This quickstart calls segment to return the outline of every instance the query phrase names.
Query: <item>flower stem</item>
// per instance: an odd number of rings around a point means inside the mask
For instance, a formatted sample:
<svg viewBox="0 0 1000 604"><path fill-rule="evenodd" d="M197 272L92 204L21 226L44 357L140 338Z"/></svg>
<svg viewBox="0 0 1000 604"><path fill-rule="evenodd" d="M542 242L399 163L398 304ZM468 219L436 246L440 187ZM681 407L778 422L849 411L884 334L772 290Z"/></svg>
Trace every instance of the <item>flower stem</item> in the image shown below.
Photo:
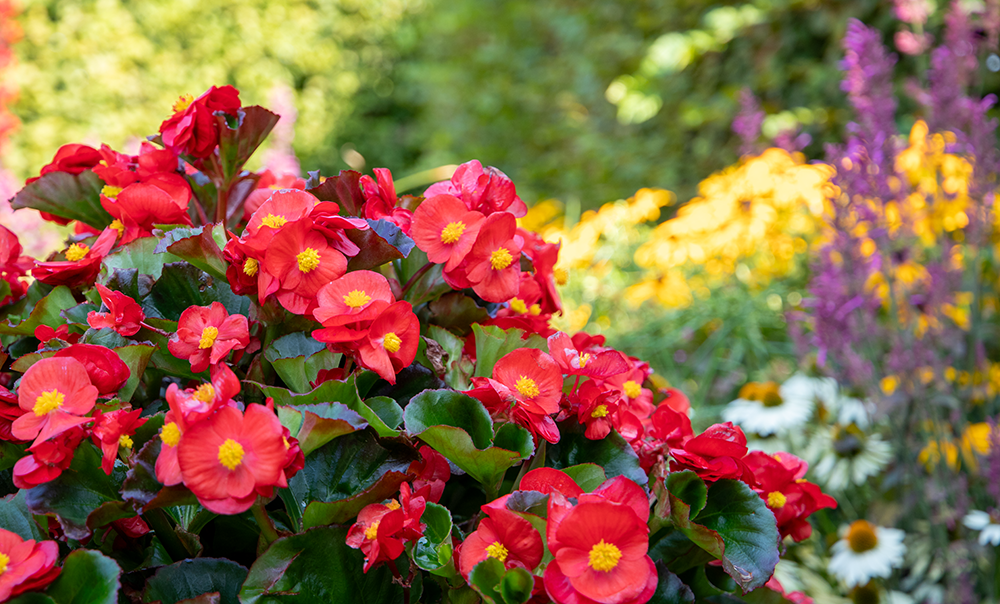
<svg viewBox="0 0 1000 604"><path fill-rule="evenodd" d="M279 538L277 531L273 523L269 517L264 507L263 501L259 496L251 508L253 515L261 530L261 537L263 541L262 546L266 547Z"/></svg>

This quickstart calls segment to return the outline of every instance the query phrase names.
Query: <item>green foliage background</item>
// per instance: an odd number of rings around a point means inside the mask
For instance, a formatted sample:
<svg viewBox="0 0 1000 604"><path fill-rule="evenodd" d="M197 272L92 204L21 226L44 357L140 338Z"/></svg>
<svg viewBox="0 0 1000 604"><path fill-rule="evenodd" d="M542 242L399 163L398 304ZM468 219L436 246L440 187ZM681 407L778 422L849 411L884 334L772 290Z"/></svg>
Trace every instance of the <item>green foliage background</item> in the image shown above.
<svg viewBox="0 0 1000 604"><path fill-rule="evenodd" d="M235 84L247 103L268 104L275 85L291 88L299 114L293 145L305 168L330 172L347 167L341 150L354 147L365 159L365 167L386 166L401 174L476 157L509 173L527 200L553 196L588 209L646 186L670 188L685 200L703 177L737 160L739 143L730 129L738 91L746 85L760 96L772 117L771 129L796 124L813 136L807 152L818 157L848 119L839 85L840 41L848 16L892 30L891 6L874 0L763 0L711 4L688 0L592 0L588 2L517 0L484 3L473 0L148 0L141 2L118 0L25 0L20 21L25 37L16 47L19 63L11 75L21 91L13 110L23 122L2 162L20 178L35 174L59 145L72 141L106 142L120 148L130 137L153 133L180 93L198 94L212 84ZM611 104L607 90L616 81L629 81L628 91L663 104L655 115L638 117L626 106ZM678 68L677 53L690 61Z"/></svg>

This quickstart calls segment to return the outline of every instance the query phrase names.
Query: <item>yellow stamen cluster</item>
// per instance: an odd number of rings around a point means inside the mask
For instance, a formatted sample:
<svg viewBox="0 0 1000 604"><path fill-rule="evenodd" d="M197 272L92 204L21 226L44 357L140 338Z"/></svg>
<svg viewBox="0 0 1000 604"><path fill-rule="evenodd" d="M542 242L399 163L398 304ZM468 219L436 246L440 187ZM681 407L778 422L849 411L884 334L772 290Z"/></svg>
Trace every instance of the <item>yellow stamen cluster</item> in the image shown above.
<svg viewBox="0 0 1000 604"><path fill-rule="evenodd" d="M48 391L44 391L36 399L33 409L34 415L40 417L60 408L65 400L64 394L55 389Z"/></svg>
<svg viewBox="0 0 1000 604"><path fill-rule="evenodd" d="M84 244L78 244L74 243L65 251L65 256L68 261L75 262L83 259L89 251L89 247Z"/></svg>
<svg viewBox="0 0 1000 604"><path fill-rule="evenodd" d="M376 538L380 521L377 520L372 524L367 527L364 532L366 539L370 540L374 540Z"/></svg>
<svg viewBox="0 0 1000 604"><path fill-rule="evenodd" d="M448 244L452 244L458 241L466 228L466 225L460 221L456 221L448 224L441 232L440 238L442 243Z"/></svg>
<svg viewBox="0 0 1000 604"><path fill-rule="evenodd" d="M181 433L179 428L175 422L168 422L162 427L160 435L164 445L172 447L177 446L181 437Z"/></svg>
<svg viewBox="0 0 1000 604"><path fill-rule="evenodd" d="M578 356L579 363L579 369L583 369L589 361L591 357L590 353L585 353Z"/></svg>
<svg viewBox="0 0 1000 604"><path fill-rule="evenodd" d="M320 256L317 250L311 248L307 248L296 256L299 270L304 273L308 273L317 268L320 264Z"/></svg>
<svg viewBox="0 0 1000 604"><path fill-rule="evenodd" d="M172 109L174 113L177 113L185 110L193 103L194 99L193 95L189 94L182 94L174 104L173 103Z"/></svg>
<svg viewBox="0 0 1000 604"><path fill-rule="evenodd" d="M509 251L506 248L502 247L491 253L490 260L491 267L495 270L502 270L507 268L513 263L513 258Z"/></svg>
<svg viewBox="0 0 1000 604"><path fill-rule="evenodd" d="M344 296L343 295L343 300L346 305L352 309L362 307L373 299L363 290L353 290Z"/></svg>
<svg viewBox="0 0 1000 604"><path fill-rule="evenodd" d="M598 418L607 416L609 412L606 405L601 404L596 407L591 414L591 418Z"/></svg>
<svg viewBox="0 0 1000 604"><path fill-rule="evenodd" d="M399 351L402 341L394 332L385 333L383 340L383 346L385 350L391 354Z"/></svg>
<svg viewBox="0 0 1000 604"><path fill-rule="evenodd" d="M504 545L497 541L495 541L486 547L487 556L496 559L504 563L509 554L509 550Z"/></svg>
<svg viewBox="0 0 1000 604"><path fill-rule="evenodd" d="M262 219L262 224L269 227L274 228L279 228L289 221L284 216L269 214Z"/></svg>
<svg viewBox="0 0 1000 604"><path fill-rule="evenodd" d="M767 494L767 506L774 509L778 509L783 508L787 501L787 497L779 491L774 491Z"/></svg>
<svg viewBox="0 0 1000 604"><path fill-rule="evenodd" d="M7 570L10 560L9 556L1 552L0 553L0 576Z"/></svg>
<svg viewBox="0 0 1000 604"><path fill-rule="evenodd" d="M396 510L401 508L400 504L396 499L392 499L386 506L387 507L391 510Z"/></svg>
<svg viewBox="0 0 1000 604"><path fill-rule="evenodd" d="M641 394L641 385L633 380L629 380L624 383L623 388L627 396L631 399L638 398Z"/></svg>
<svg viewBox="0 0 1000 604"><path fill-rule="evenodd" d="M204 383L197 388L192 397L203 403L211 403L215 397L215 389L211 383Z"/></svg>
<svg viewBox="0 0 1000 604"><path fill-rule="evenodd" d="M256 275L259 269L259 263L257 259L251 258L247 258L244 264L243 269L244 274L248 276L252 277Z"/></svg>
<svg viewBox="0 0 1000 604"><path fill-rule="evenodd" d="M527 398L533 398L539 395L540 391L535 381L528 377L521 375L515 385L516 388L521 395Z"/></svg>
<svg viewBox="0 0 1000 604"><path fill-rule="evenodd" d="M101 189L101 194L109 198L114 199L122 192L123 188L110 185L106 185Z"/></svg>
<svg viewBox="0 0 1000 604"><path fill-rule="evenodd" d="M874 549L878 543L878 539L873 525L865 520L857 520L850 525L846 538L849 546L855 553L862 553Z"/></svg>
<svg viewBox="0 0 1000 604"><path fill-rule="evenodd" d="M218 461L229 470L233 470L239 466L242 462L245 452L241 444L231 439L226 439L219 448L218 453Z"/></svg>
<svg viewBox="0 0 1000 604"><path fill-rule="evenodd" d="M528 308L525 301L515 297L516 298L512 298L509 304L511 309L515 312L520 314L524 314L528 312Z"/></svg>
<svg viewBox="0 0 1000 604"><path fill-rule="evenodd" d="M608 572L617 566L618 562L622 556L621 550L613 544L606 543L603 539L590 549L588 565L595 570L603 572Z"/></svg>
<svg viewBox="0 0 1000 604"><path fill-rule="evenodd" d="M124 448L129 449L133 448L134 443L130 436L122 434L119 439L119 445Z"/></svg>
<svg viewBox="0 0 1000 604"><path fill-rule="evenodd" d="M118 237L120 237L124 234L125 228L123 223L118 219L114 219L109 227L117 231L118 231Z"/></svg>
<svg viewBox="0 0 1000 604"><path fill-rule="evenodd" d="M218 336L218 329L212 325L204 328L199 341L199 349L207 349L213 346Z"/></svg>

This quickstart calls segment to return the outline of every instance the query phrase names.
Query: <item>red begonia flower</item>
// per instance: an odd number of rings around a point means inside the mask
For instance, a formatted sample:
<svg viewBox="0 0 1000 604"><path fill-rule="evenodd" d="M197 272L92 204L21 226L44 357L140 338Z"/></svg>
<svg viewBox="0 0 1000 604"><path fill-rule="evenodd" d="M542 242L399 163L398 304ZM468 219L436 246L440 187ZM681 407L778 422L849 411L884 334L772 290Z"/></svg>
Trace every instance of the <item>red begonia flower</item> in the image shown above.
<svg viewBox="0 0 1000 604"><path fill-rule="evenodd" d="M177 332L168 340L168 349L175 357L190 360L192 372L199 373L220 362L230 351L244 349L250 342L247 317L239 314L229 315L222 303L214 302L208 307L193 306L184 310L179 318Z"/></svg>
<svg viewBox="0 0 1000 604"><path fill-rule="evenodd" d="M28 591L41 590L54 580L62 570L56 566L58 559L58 544L54 541L44 541L36 543L33 539L24 540L16 533L0 528L0 602Z"/></svg>
<svg viewBox="0 0 1000 604"><path fill-rule="evenodd" d="M820 508L837 508L836 500L822 492L819 487L803 478L809 465L804 461L791 454L782 452L771 455L758 451L753 451L746 456L745 461L753 472L758 484L754 489L775 515L779 532L782 537L791 535L794 540L798 542L808 538L812 532L812 527L808 520L809 516Z"/></svg>
<svg viewBox="0 0 1000 604"><path fill-rule="evenodd" d="M422 515L426 507L426 501L424 497L412 491L410 484L403 482L400 487L400 494L399 503L404 515L403 530L399 533L406 542L415 542L423 536L426 529L426 524L421 522Z"/></svg>
<svg viewBox="0 0 1000 604"><path fill-rule="evenodd" d="M143 425L149 418L139 418L142 409L133 410L126 408L104 413L96 410L91 436L92 442L102 450L102 468L107 475L111 475L118 452L121 446L131 449L133 442L130 437L134 434L136 429Z"/></svg>
<svg viewBox="0 0 1000 604"><path fill-rule="evenodd" d="M422 459L411 463L407 473L418 476L412 482L415 493L424 497L427 501L438 503L442 495L447 482L451 476L450 467L446 458L427 445L422 445L419 450Z"/></svg>
<svg viewBox="0 0 1000 604"><path fill-rule="evenodd" d="M28 455L18 460L13 467L13 484L19 489L28 489L52 481L70 466L75 451L86 435L85 430L79 427L74 427L49 440L38 443L28 449Z"/></svg>
<svg viewBox="0 0 1000 604"><path fill-rule="evenodd" d="M487 215L501 211L511 212L515 217L523 217L527 212L527 206L517 195L512 181L501 171L493 167L484 168L478 160L472 160L459 166L449 181L440 182L430 186L424 193L425 198L441 194L448 194L461 199L468 209L479 211Z"/></svg>
<svg viewBox="0 0 1000 604"><path fill-rule="evenodd" d="M93 385L83 364L74 358L42 358L27 369L22 378L18 390L19 407L27 412L12 423L12 435L21 440L35 439L36 444L52 438L72 428L92 421L91 417L84 417L94 406L99 390Z"/></svg>
<svg viewBox="0 0 1000 604"><path fill-rule="evenodd" d="M748 452L746 437L740 428L730 422L712 425L701 434L686 441L681 448L671 448L670 453L673 460L670 466L670 471L692 470L708 483L721 479L732 479L741 480L753 488L756 484L753 473L743 460Z"/></svg>
<svg viewBox="0 0 1000 604"><path fill-rule="evenodd" d="M364 574L377 563L397 559L403 552L405 547L400 534L404 524L404 514L401 507L392 507L382 504L369 504L359 512L357 522L349 529L346 539L346 544L355 549L360 549L365 556Z"/></svg>
<svg viewBox="0 0 1000 604"><path fill-rule="evenodd" d="M535 569L542 560L544 549L541 536L531 523L515 513L504 508L483 506L483 510L488 516L481 520L477 529L468 536L461 546L458 563L459 570L464 577L468 578L475 565L490 557L495 558L504 564L507 569L518 567L531 571Z"/></svg>
<svg viewBox="0 0 1000 604"><path fill-rule="evenodd" d="M292 189L305 190L306 180L290 173L285 173L277 175L269 169L264 169L260 174L256 189L249 194L243 204L244 220L249 220L256 211L275 191L283 189Z"/></svg>
<svg viewBox="0 0 1000 604"><path fill-rule="evenodd" d="M275 235L287 224L294 223L308 217L319 201L315 196L303 190L293 189L274 190L251 216L244 231L242 240L248 249L247 254L259 259L263 257Z"/></svg>
<svg viewBox="0 0 1000 604"><path fill-rule="evenodd" d="M507 212L501 212L489 216L482 221L476 241L466 257L466 276L476 294L490 302L506 302L518 293L520 277L520 255L522 244L520 237L516 235L516 221L513 215Z"/></svg>
<svg viewBox="0 0 1000 604"><path fill-rule="evenodd" d="M503 419L517 423L528 429L534 437L543 439L554 444L560 440L560 434L557 426L551 416L534 406L521 404L511 388L492 378L472 377L473 389L464 392L481 401L494 418ZM528 388L528 382L521 382L523 387Z"/></svg>
<svg viewBox="0 0 1000 604"><path fill-rule="evenodd" d="M583 352L578 350L569 336L561 331L547 338L550 353L559 365L563 373L569 375L581 375L596 378L605 378L623 373L629 370L631 366L623 354L614 350L605 350L598 352Z"/></svg>
<svg viewBox="0 0 1000 604"><path fill-rule="evenodd" d="M104 396L115 394L130 377L130 370L114 350L98 345L76 343L56 351L53 358L72 358L80 362L84 367L92 384L96 387L99 395Z"/></svg>
<svg viewBox="0 0 1000 604"><path fill-rule="evenodd" d="M161 174L147 181L133 184L117 192L113 198L102 192L101 199L102 207L123 225L122 245L142 237L151 236L154 224L177 224L192 225L187 210L191 195L190 189L182 177L176 174Z"/></svg>
<svg viewBox="0 0 1000 604"><path fill-rule="evenodd" d="M223 514L235 514L249 509L257 495L257 489L271 487L281 478L287 450L283 441L282 427L275 414L262 405L252 404L247 406L245 414L230 406L224 406L213 415L188 427L185 431L177 449L177 456L184 483L208 510Z"/></svg>
<svg viewBox="0 0 1000 604"><path fill-rule="evenodd" d="M29 256L22 256L23 249L16 234L0 224L0 275L10 285L11 293L0 300L0 306L12 303L24 296L27 290L27 283L20 280L35 264L34 259Z"/></svg>
<svg viewBox="0 0 1000 604"><path fill-rule="evenodd" d="M183 478L178 461L177 448L183 435L186 425L179 414L172 409L165 414L164 423L159 434L161 441L161 448L155 464L155 472L157 481L166 486L173 486L183 482Z"/></svg>
<svg viewBox="0 0 1000 604"><path fill-rule="evenodd" d="M92 284L96 278L100 270L102 260L113 248L119 234L116 229L110 227L105 229L91 247L81 243L72 244L65 252L66 261L37 262L35 268L31 271L33 278L50 285L66 285L75 286Z"/></svg>
<svg viewBox="0 0 1000 604"><path fill-rule="evenodd" d="M445 264L444 270L452 271L463 261L475 243L484 217L482 213L470 210L456 197L449 195L437 195L424 200L414 212L411 234L417 247L427 253L429 261L438 264Z"/></svg>
<svg viewBox="0 0 1000 604"><path fill-rule="evenodd" d="M362 217L373 220L386 220L398 226L405 234L409 235L411 231L411 224L413 213L409 210L398 206L398 200L391 172L385 168L373 168L377 181L366 175L362 176L359 183L366 201L362 211Z"/></svg>
<svg viewBox="0 0 1000 604"><path fill-rule="evenodd" d="M259 278L258 297L261 304L270 294L275 294L279 303L286 309L295 314L308 314L316 305L316 295L323 286L346 274L347 261L344 255L332 247L324 235L312 228L312 220L302 219L281 228L271 241L266 252Z"/></svg>
<svg viewBox="0 0 1000 604"><path fill-rule="evenodd" d="M381 273L365 270L352 271L325 285L317 293L317 306L313 311L314 318L325 326L331 327L364 322L369 322L379 315L387 306L395 302L388 280Z"/></svg>
<svg viewBox="0 0 1000 604"><path fill-rule="evenodd" d="M679 413L668 405L659 405L651 417L651 427L649 433L654 438L672 448L679 449L694 436L690 420L686 413Z"/></svg>
<svg viewBox="0 0 1000 604"><path fill-rule="evenodd" d="M174 114L162 123L159 129L164 145L179 154L186 154L199 159L207 157L212 154L219 141L219 127L214 113L220 111L226 114L235 116L240 108L239 91L232 86L212 87L197 99L193 99L188 95L183 96L174 106Z"/></svg>
<svg viewBox="0 0 1000 604"><path fill-rule="evenodd" d="M36 339L40 341L37 350L40 351L48 347L51 340L59 340L73 344L78 342L82 333L70 333L70 326L66 324L61 325L54 329L52 327L43 324L36 327L33 334Z"/></svg>
<svg viewBox="0 0 1000 604"><path fill-rule="evenodd" d="M101 161L102 157L99 151L85 144L72 143L61 146L57 151L52 161L41 168L39 176L28 178L25 182L29 184L37 180L43 175L53 172L64 172L75 175L94 167Z"/></svg>
<svg viewBox="0 0 1000 604"><path fill-rule="evenodd" d="M644 431L640 420L623 405L619 393L614 390L606 390L596 385L595 380L589 380L581 385L575 394L578 401L578 422L586 425L585 437L591 440L600 440L607 436L613 427L627 441L631 441L641 436Z"/></svg>
<svg viewBox="0 0 1000 604"><path fill-rule="evenodd" d="M563 377L558 365L550 355L536 349L523 348L514 350L497 361L492 373L493 379L508 388L520 406L531 412L548 415L557 412L562 395Z"/></svg>
<svg viewBox="0 0 1000 604"><path fill-rule="evenodd" d="M174 382L167 387L166 398L170 409L175 413L176 421L180 423L182 429L209 416L221 407L231 402L232 398L238 395L241 389L239 380L233 371L223 362L210 367L211 382L201 384L197 387L182 389Z"/></svg>
<svg viewBox="0 0 1000 604"><path fill-rule="evenodd" d="M12 422L28 411L19 408L17 395L0 385L0 441L25 442L12 436L11 428Z"/></svg>
<svg viewBox="0 0 1000 604"><path fill-rule="evenodd" d="M381 377L392 384L396 384L396 374L414 362L420 341L419 320L413 312L411 303L404 301L400 301L386 307L372 322L365 336L358 345L356 360L362 366L375 372Z"/></svg>
<svg viewBox="0 0 1000 604"><path fill-rule="evenodd" d="M518 233L524 238L524 245L521 251L531 260L534 271L533 277L540 289L540 307L543 313L550 314L558 312L562 310L561 302L556 288L555 267L561 245L561 243L547 243L536 233L519 228Z"/></svg>
<svg viewBox="0 0 1000 604"><path fill-rule="evenodd" d="M566 473L553 468L541 467L527 472L522 478L517 490L530 490L548 494L554 491L560 492L566 497L578 497L584 493L581 487Z"/></svg>
<svg viewBox="0 0 1000 604"><path fill-rule="evenodd" d="M231 289L235 294L253 297L257 296L258 278L257 276L260 268L260 263L255 253L250 250L241 239L231 234L222 253L227 264L226 277Z"/></svg>
<svg viewBox="0 0 1000 604"><path fill-rule="evenodd" d="M133 336L138 332L145 317L143 310L134 299L118 291L113 291L98 283L95 286L107 311L103 312L93 311L89 312L87 317L88 325L94 329L109 328L126 337Z"/></svg>
<svg viewBox="0 0 1000 604"><path fill-rule="evenodd" d="M544 582L547 593L557 603L581 602L620 603L640 604L651 599L657 584L657 572L648 554L648 527L631 507L596 497L588 497L562 513L549 516L549 532L556 537L548 541L554 559L545 570ZM558 503L559 497L550 497L550 507Z"/></svg>

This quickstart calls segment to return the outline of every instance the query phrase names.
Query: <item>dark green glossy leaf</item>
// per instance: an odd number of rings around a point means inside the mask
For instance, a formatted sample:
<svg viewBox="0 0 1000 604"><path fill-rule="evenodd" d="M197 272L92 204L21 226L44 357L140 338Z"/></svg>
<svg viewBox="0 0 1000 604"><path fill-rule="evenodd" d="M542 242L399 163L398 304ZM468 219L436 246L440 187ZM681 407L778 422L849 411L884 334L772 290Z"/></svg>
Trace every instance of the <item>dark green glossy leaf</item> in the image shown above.
<svg viewBox="0 0 1000 604"><path fill-rule="evenodd" d="M119 390L118 395L119 399L126 402L130 401L144 374L145 369L155 350L153 346L146 344L135 344L122 347L114 348L114 350L130 370L130 377Z"/></svg>
<svg viewBox="0 0 1000 604"><path fill-rule="evenodd" d="M101 470L101 454L89 441L85 441L77 449L70 467L54 480L35 487L27 491L26 500L29 509L35 514L55 514L59 519L65 533L71 539L84 540L92 533L87 526L87 519L90 514L104 503L119 501L118 489L125 472L116 469L110 477Z"/></svg>
<svg viewBox="0 0 1000 604"><path fill-rule="evenodd" d="M394 400L402 407L407 406L412 398L426 390L444 388L446 385L433 371L422 365L415 363L401 370L397 375L397 381L395 385L389 383L383 380L378 381L376 385L366 396L381 396L388 397Z"/></svg>
<svg viewBox="0 0 1000 604"><path fill-rule="evenodd" d="M447 293L453 291L450 285L443 278L443 265L435 264L418 276L415 276L414 280L404 292L403 299L409 302L416 308L427 302L434 300ZM425 321L429 318L429 314L421 312L420 317Z"/></svg>
<svg viewBox="0 0 1000 604"><path fill-rule="evenodd" d="M697 474L689 470L679 472L671 472L665 479L666 487L669 492L689 506L691 515L695 516L705 507L708 492L706 484Z"/></svg>
<svg viewBox="0 0 1000 604"><path fill-rule="evenodd" d="M476 564L469 576L468 583L483 599L488 604L503 604L503 600L499 590L501 582L506 572L503 563L492 557L488 557L484 560Z"/></svg>
<svg viewBox="0 0 1000 604"><path fill-rule="evenodd" d="M0 334L31 336L39 325L45 325L55 328L65 323L61 315L63 311L76 306L77 302L68 286L61 285L54 288L43 298L37 302L24 320L16 319L0 324Z"/></svg>
<svg viewBox="0 0 1000 604"><path fill-rule="evenodd" d="M300 412L303 418L296 435L299 441L303 454L307 455L339 436L363 429L369 425L362 417L342 403L325 403L321 404L305 405L291 408Z"/></svg>
<svg viewBox="0 0 1000 604"><path fill-rule="evenodd" d="M376 396L366 399L364 402L382 421L388 429L396 430L403 423L403 409L391 398L383 396ZM380 436L387 436L387 434L383 434L380 430Z"/></svg>
<svg viewBox="0 0 1000 604"><path fill-rule="evenodd" d="M591 492L603 483L607 478L603 468L596 464L590 463L583 463L573 466L562 468L562 471L568 475L586 492Z"/></svg>
<svg viewBox="0 0 1000 604"><path fill-rule="evenodd" d="M151 289L150 294L141 303L148 317L162 318L176 322L184 310L192 306L207 306L217 301L223 304L229 314L249 314L250 298L234 294L225 278L219 279L186 262L167 263L163 266L161 275Z"/></svg>
<svg viewBox="0 0 1000 604"><path fill-rule="evenodd" d="M432 325L467 336L473 330L472 325L489 320L489 314L486 309L478 306L474 300L461 292L450 292L428 303L429 321Z"/></svg>
<svg viewBox="0 0 1000 604"><path fill-rule="evenodd" d="M533 447L526 449L525 437L514 428L504 430L503 443L512 447L507 449L492 445L492 420L482 403L464 394L448 390L428 390L413 398L404 411L404 420L407 432L421 439L483 485L488 494L495 494L501 480L507 469L530 455Z"/></svg>
<svg viewBox="0 0 1000 604"><path fill-rule="evenodd" d="M228 559L210 558L187 559L161 568L147 582L142 601L147 602L159 601L163 604L175 604L183 600L190 599L212 592L219 592L221 604L239 604L238 594L242 584L247 577L248 569Z"/></svg>
<svg viewBox="0 0 1000 604"><path fill-rule="evenodd" d="M114 560L94 550L79 549L72 552L65 559L61 573L45 592L59 604L116 604L118 600L118 593L120 586L120 568Z"/></svg>
<svg viewBox="0 0 1000 604"><path fill-rule="evenodd" d="M450 388L461 391L471 389L471 383L469 379L471 372L468 363L463 363L462 351L464 347L464 340L460 338L443 328L435 325L429 325L428 332L430 337L442 347L446 356L442 360L445 370L444 380Z"/></svg>
<svg viewBox="0 0 1000 604"><path fill-rule="evenodd" d="M725 554L722 559L725 570L746 593L761 586L770 578L779 559L778 546L780 539L774 515L758 495L743 482L734 480L719 480L709 488L707 502L704 508L695 518L697 522L718 533L725 544Z"/></svg>
<svg viewBox="0 0 1000 604"><path fill-rule="evenodd" d="M24 456L27 445L20 445L7 441L0 441L0 471L11 468L20 458Z"/></svg>
<svg viewBox="0 0 1000 604"><path fill-rule="evenodd" d="M225 181L231 181L235 175L239 174L242 167L266 138L279 119L278 115L262 107L256 105L239 108L238 123L235 128L230 127L227 122L225 116L220 115L216 116L220 131L219 144L219 149Z"/></svg>
<svg viewBox="0 0 1000 604"><path fill-rule="evenodd" d="M441 543L450 538L452 527L452 519L450 511L444 506L428 501L423 515L420 521L426 523L427 527L425 534L433 543Z"/></svg>
<svg viewBox="0 0 1000 604"><path fill-rule="evenodd" d="M45 594L38 592L30 592L21 595L13 599L6 601L5 604L59 604L54 600Z"/></svg>
<svg viewBox="0 0 1000 604"><path fill-rule="evenodd" d="M364 556L359 550L352 549L346 545L347 528L322 527L275 541L254 563L240 593L241 604L270 604L280 602L310 604L317 602L344 602L372 604L397 604L403 600L402 588L393 582L389 568L382 564L365 573L361 572Z"/></svg>
<svg viewBox="0 0 1000 604"><path fill-rule="evenodd" d="M159 279L165 264L182 260L170 253L154 254L158 241L155 237L142 237L112 251L103 261L104 270L109 275L120 269L135 269L138 275L148 275L153 279Z"/></svg>
<svg viewBox="0 0 1000 604"><path fill-rule="evenodd" d="M181 485L165 487L156 479L155 464L162 445L161 438L153 436L144 444L135 456L133 466L127 473L121 489L121 497L141 513L159 508L177 505L196 504L197 500L190 491Z"/></svg>
<svg viewBox="0 0 1000 604"><path fill-rule="evenodd" d="M87 319L90 312L98 312L102 305L89 302L85 302L65 310L60 313L61 317L65 319L67 324L74 325L80 325L86 327L88 323Z"/></svg>
<svg viewBox="0 0 1000 604"><path fill-rule="evenodd" d="M634 481L641 486L645 486L648 479L639 464L638 458L631 446L616 432L612 431L608 436L600 440L588 440L584 434L585 428L574 419L559 423L559 428L561 435L560 442L547 445L547 466L561 469L585 463L593 463L603 468L608 479L622 475Z"/></svg>
<svg viewBox="0 0 1000 604"><path fill-rule="evenodd" d="M322 183L306 190L322 201L331 201L339 204L343 212L350 216L359 217L366 201L360 187L361 173L353 170L343 170L336 176L326 178ZM319 176L318 172L310 172L310 176Z"/></svg>
<svg viewBox="0 0 1000 604"><path fill-rule="evenodd" d="M26 491L20 490L16 494L12 494L0 499L0 526L17 534L23 539L43 540L44 536L34 520L26 502Z"/></svg>
<svg viewBox="0 0 1000 604"><path fill-rule="evenodd" d="M217 242L217 235L221 232L224 239L224 230L219 224L195 227L182 227L170 230L159 242L154 252L159 253L169 252L193 265L217 279L226 280L226 272L228 265L223 256L222 250Z"/></svg>
<svg viewBox="0 0 1000 604"><path fill-rule="evenodd" d="M534 586L534 578L532 574L523 568L516 567L507 571L500 584L499 589L503 601L507 604L523 604L529 600Z"/></svg>
<svg viewBox="0 0 1000 604"><path fill-rule="evenodd" d="M694 594L690 588L682 582L680 578L669 570L663 562L657 562L656 567L658 578L657 588L649 602L651 604L692 604L696 601Z"/></svg>
<svg viewBox="0 0 1000 604"><path fill-rule="evenodd" d="M276 339L265 351L265 357L272 365L285 384L297 393L305 393L312 389L310 383L316 377L315 372L311 372L307 366L307 360L317 354L325 352L329 355L325 345L313 339L309 333L303 332L294 332Z"/></svg>
<svg viewBox="0 0 1000 604"><path fill-rule="evenodd" d="M364 505L390 497L406 479L409 466L418 456L410 447L391 441L379 441L371 431L364 430L338 437L315 451L306 458L304 468L289 481L289 488L300 508L304 508L303 519L306 527L345 521L355 516Z"/></svg>
<svg viewBox="0 0 1000 604"><path fill-rule="evenodd" d="M475 334L476 352L476 367L473 377L491 377L495 365L498 360L515 349L524 348L534 348L545 351L549 350L545 339L535 334L526 339L521 339L525 332L519 329L504 330L496 326L483 326L476 324L471 327Z"/></svg>
<svg viewBox="0 0 1000 604"><path fill-rule="evenodd" d="M36 181L27 185L17 193L11 201L12 209L31 208L65 218L80 221L99 229L103 229L112 222L112 217L100 204L100 194L105 183L92 171L88 169L75 176L66 172L52 172L44 175Z"/></svg>

